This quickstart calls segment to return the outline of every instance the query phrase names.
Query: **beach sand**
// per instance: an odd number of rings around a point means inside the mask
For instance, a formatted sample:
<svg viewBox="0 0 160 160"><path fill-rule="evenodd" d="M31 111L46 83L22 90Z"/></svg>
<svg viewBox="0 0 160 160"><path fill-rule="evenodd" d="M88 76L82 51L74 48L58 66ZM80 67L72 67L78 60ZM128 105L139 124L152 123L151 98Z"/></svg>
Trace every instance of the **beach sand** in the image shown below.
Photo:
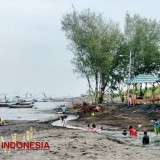
<svg viewBox="0 0 160 160"><path fill-rule="evenodd" d="M0 159L5 160L63 160L95 160L93 159L100 160L130 160L134 159L139 160L159 160L160 153L159 150L151 150L146 147L142 147L132 146L120 143L109 139L105 136L100 134L90 132L86 133L86 131L69 129L61 127L55 127L48 124L41 124L37 122L19 121L9 121L7 126L0 126L0 134L4 136L4 140L9 141L10 134L16 132L20 134L29 129L29 127L35 127L37 132L37 136L32 141L48 142L50 146L50 150L29 150L13 149L9 152L5 152L0 148Z"/></svg>

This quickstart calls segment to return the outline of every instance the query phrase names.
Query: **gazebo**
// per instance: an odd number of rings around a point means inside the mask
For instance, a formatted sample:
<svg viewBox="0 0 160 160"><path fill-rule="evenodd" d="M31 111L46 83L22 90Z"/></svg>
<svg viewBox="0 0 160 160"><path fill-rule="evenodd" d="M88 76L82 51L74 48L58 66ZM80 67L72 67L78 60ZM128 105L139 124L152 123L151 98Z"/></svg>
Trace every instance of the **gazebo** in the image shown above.
<svg viewBox="0 0 160 160"><path fill-rule="evenodd" d="M157 96L156 98L155 92L156 88L155 87L155 83L159 84L160 87L159 81L160 83L160 78L157 77L150 74L139 74L139 75L124 82L130 86L131 85L133 86L132 93L130 96L131 96L133 105L137 104L138 103L149 103L160 102L160 96ZM152 97L143 96L147 93L147 91L147 84L151 84L152 86ZM138 95L137 85L139 84L140 86L140 94ZM145 84L144 94L142 91L142 84Z"/></svg>

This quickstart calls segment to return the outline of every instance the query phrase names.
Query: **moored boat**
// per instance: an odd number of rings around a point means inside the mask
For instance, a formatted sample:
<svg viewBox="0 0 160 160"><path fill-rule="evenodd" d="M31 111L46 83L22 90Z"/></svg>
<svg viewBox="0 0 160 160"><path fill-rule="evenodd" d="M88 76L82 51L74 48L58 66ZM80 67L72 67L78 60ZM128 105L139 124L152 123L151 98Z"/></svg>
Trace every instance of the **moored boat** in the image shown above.
<svg viewBox="0 0 160 160"><path fill-rule="evenodd" d="M0 103L0 107L8 107L8 103Z"/></svg>
<svg viewBox="0 0 160 160"><path fill-rule="evenodd" d="M12 108L32 108L33 106L33 104L22 104L24 105L16 104L12 104L7 107Z"/></svg>

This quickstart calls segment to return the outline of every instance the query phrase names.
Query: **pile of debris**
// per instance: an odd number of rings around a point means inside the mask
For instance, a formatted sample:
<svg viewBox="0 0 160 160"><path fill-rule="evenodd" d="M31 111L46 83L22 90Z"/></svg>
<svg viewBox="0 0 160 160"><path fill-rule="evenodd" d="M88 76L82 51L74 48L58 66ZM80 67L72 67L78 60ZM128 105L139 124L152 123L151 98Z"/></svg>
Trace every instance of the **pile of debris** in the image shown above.
<svg viewBox="0 0 160 160"><path fill-rule="evenodd" d="M102 112L106 109L105 108L99 105L94 105L84 102L82 103L84 104L76 103L73 105L73 109L76 109L84 112L85 113L98 112Z"/></svg>

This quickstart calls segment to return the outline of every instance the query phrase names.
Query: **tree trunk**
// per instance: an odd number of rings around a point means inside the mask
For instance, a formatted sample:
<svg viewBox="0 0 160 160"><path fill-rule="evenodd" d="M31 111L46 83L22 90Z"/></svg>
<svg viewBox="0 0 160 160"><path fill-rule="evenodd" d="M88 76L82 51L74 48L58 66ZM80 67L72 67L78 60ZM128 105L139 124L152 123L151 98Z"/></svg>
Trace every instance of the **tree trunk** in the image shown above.
<svg viewBox="0 0 160 160"><path fill-rule="evenodd" d="M95 87L95 104L97 104L98 94L98 72L96 72L95 75L96 86Z"/></svg>
<svg viewBox="0 0 160 160"><path fill-rule="evenodd" d="M93 105L93 100L94 102L93 97L92 95L93 91L90 81L89 76L86 76L88 82L89 88L89 94L91 98L92 103Z"/></svg>
<svg viewBox="0 0 160 160"><path fill-rule="evenodd" d="M99 95L98 102L100 104L103 102L104 98L104 93L105 87L103 87L103 89L102 87Z"/></svg>
<svg viewBox="0 0 160 160"><path fill-rule="evenodd" d="M101 84L102 82L101 86L102 86L100 89L100 93L98 99L98 103L101 104L103 102L104 98L104 93L106 86L104 74L102 72L101 77Z"/></svg>

